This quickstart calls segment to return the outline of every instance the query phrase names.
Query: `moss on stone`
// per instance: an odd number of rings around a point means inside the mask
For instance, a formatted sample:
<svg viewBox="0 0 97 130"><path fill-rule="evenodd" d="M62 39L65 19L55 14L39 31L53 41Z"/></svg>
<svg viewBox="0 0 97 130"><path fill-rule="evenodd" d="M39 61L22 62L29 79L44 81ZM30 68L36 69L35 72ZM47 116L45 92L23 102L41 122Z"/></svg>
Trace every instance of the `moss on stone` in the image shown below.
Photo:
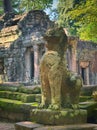
<svg viewBox="0 0 97 130"><path fill-rule="evenodd" d="M36 86L31 88L29 88L21 84L18 86L13 86L7 85L9 86L5 85L1 84L3 85L0 85L0 91L6 91L17 92L29 94L40 94L41 92L41 87L40 86Z"/></svg>
<svg viewBox="0 0 97 130"><path fill-rule="evenodd" d="M91 122L96 123L97 121L97 117L96 119L97 115L96 117L97 113L95 110L97 107L97 102L91 101L86 101L88 102L84 102L80 103L79 107L82 109L88 110L87 111L87 122L93 123Z"/></svg>
<svg viewBox="0 0 97 130"><path fill-rule="evenodd" d="M3 99L1 99L0 97L0 108L4 110L16 112L20 111L20 107L24 104L20 101L13 100L5 99L1 98Z"/></svg>
<svg viewBox="0 0 97 130"><path fill-rule="evenodd" d="M37 86L32 88L28 88L23 86L18 88L20 89L18 91L22 93L33 94L40 94L41 92L41 88Z"/></svg>
<svg viewBox="0 0 97 130"><path fill-rule="evenodd" d="M29 94L31 95L25 95L23 96L22 94L21 101L24 102L34 102L35 100L35 95L33 94Z"/></svg>
<svg viewBox="0 0 97 130"><path fill-rule="evenodd" d="M14 92L18 91L18 87L14 86L2 86L4 85L0 86L0 91L10 91Z"/></svg>
<svg viewBox="0 0 97 130"><path fill-rule="evenodd" d="M93 99L92 96L80 96L79 101L82 102L89 101Z"/></svg>
<svg viewBox="0 0 97 130"><path fill-rule="evenodd" d="M16 92L4 91L0 91L0 98L5 98L14 100L18 100L24 102L36 102L34 101L39 102L40 102L41 98L42 97L38 94L39 95L35 94L29 94Z"/></svg>
<svg viewBox="0 0 97 130"><path fill-rule="evenodd" d="M42 91L42 100L41 107L45 108L49 108L53 110L60 110L61 107L64 108L68 107L69 109L72 104L78 104L79 102L79 95L82 85L82 80L80 76L72 72L71 72L67 69L66 58L66 52L68 45L68 39L66 34L65 33L63 28L59 27L57 25L47 30L44 36L45 41L46 39L46 44L47 50L45 54L43 56L40 62L40 72ZM66 105L69 104L71 104L70 105ZM75 41L76 43L76 40Z"/></svg>
<svg viewBox="0 0 97 130"><path fill-rule="evenodd" d="M37 102L29 103L24 103L20 101L7 99L1 98L0 99L0 109L7 111L16 112L26 112L32 109L37 107L38 105L38 103Z"/></svg>
<svg viewBox="0 0 97 130"><path fill-rule="evenodd" d="M79 107L82 109L91 110L92 108L92 110L97 107L97 102L91 101L85 101L87 102L83 102L79 103Z"/></svg>
<svg viewBox="0 0 97 130"><path fill-rule="evenodd" d="M55 111L57 110L50 111L49 109L43 109L41 110L37 109L33 109L31 112L31 121L32 121L43 124L48 125L60 125L71 124L75 124L86 123L87 117L87 112L84 110L75 110L75 111L71 109L59 111L60 110Z"/></svg>
<svg viewBox="0 0 97 130"><path fill-rule="evenodd" d="M0 98L6 98L16 100L21 100L21 95L24 95L21 93L8 91L0 91Z"/></svg>
<svg viewBox="0 0 97 130"><path fill-rule="evenodd" d="M37 102L33 102L31 105L31 106L36 107L40 106L39 105Z"/></svg>

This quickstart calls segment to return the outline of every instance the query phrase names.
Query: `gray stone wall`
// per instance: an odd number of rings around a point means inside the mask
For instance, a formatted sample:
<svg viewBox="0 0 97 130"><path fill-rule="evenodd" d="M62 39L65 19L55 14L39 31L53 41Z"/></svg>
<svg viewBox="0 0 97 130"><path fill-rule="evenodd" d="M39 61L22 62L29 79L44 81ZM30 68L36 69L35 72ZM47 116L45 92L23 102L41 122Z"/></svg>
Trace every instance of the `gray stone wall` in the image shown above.
<svg viewBox="0 0 97 130"><path fill-rule="evenodd" d="M44 12L40 10L35 10L37 11L31 11L21 16L18 16L12 15L8 20L6 15L11 16L11 14L5 14L5 18L4 15L0 20L0 29L1 27L0 36L0 58L3 58L4 60L4 73L3 78L4 76L4 81L19 82L29 82L33 80L38 80L39 78L39 60L41 57L42 52L45 51L44 43L45 43L43 39L43 35L47 29L51 26L53 26L53 22L50 21L48 16ZM33 70L31 69L32 65L34 67ZM29 72L27 72L27 70L29 67ZM27 51L29 47L29 51L27 53ZM40 46L42 46L42 50L41 48ZM31 72L32 70L33 72L33 73Z"/></svg>
<svg viewBox="0 0 97 130"><path fill-rule="evenodd" d="M69 42L69 46L67 52L67 58L68 68L72 71L81 75L83 79L83 84L86 85L90 85L88 84L92 85L97 84L97 44L89 41L82 41L79 39L75 37L68 37Z"/></svg>
<svg viewBox="0 0 97 130"><path fill-rule="evenodd" d="M77 59L78 63L77 65L79 69L78 70L79 74L81 74L81 75L84 79L84 84L87 85L92 84L90 85L97 84L97 44L90 41L83 41L79 40L77 46Z"/></svg>

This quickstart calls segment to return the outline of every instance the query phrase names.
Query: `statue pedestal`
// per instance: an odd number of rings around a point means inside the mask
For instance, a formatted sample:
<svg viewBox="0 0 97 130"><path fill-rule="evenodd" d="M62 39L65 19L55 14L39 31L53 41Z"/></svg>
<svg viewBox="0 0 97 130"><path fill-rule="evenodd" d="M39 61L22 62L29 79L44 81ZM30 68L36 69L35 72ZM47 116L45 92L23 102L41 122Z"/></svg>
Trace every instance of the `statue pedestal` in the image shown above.
<svg viewBox="0 0 97 130"><path fill-rule="evenodd" d="M49 125L59 125L74 124L82 124L87 122L87 111L85 110L77 109L79 110L67 109L61 110L57 110L41 109L33 109L31 112L31 120L32 122L36 122L40 124Z"/></svg>

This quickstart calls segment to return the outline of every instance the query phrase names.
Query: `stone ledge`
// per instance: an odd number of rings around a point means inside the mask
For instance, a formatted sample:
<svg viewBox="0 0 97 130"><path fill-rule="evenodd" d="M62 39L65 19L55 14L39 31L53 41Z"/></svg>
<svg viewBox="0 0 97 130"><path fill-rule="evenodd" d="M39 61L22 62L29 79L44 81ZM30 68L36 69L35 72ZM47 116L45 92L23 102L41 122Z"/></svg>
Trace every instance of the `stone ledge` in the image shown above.
<svg viewBox="0 0 97 130"><path fill-rule="evenodd" d="M23 121L25 122L19 122L15 124L15 130L33 130L33 129L38 127L38 128L42 126L42 125L28 121Z"/></svg>
<svg viewBox="0 0 97 130"><path fill-rule="evenodd" d="M95 124L80 124L78 125L72 125L58 126L54 126L50 127L52 126L47 126L33 129L36 130L97 130L97 125Z"/></svg>
<svg viewBox="0 0 97 130"><path fill-rule="evenodd" d="M49 125L59 125L74 124L82 124L87 122L87 112L88 111L84 110L79 109L81 110L76 110L70 109L58 111L52 110L54 111L47 109L42 109L44 110L37 109L33 109L31 112L30 117L31 115L31 120L32 122L36 122L40 124Z"/></svg>
<svg viewBox="0 0 97 130"><path fill-rule="evenodd" d="M45 126L35 123L27 121L23 121L25 122L19 122L15 124L15 130L97 130L97 124L88 124L90 123L82 124L69 125L59 126Z"/></svg>

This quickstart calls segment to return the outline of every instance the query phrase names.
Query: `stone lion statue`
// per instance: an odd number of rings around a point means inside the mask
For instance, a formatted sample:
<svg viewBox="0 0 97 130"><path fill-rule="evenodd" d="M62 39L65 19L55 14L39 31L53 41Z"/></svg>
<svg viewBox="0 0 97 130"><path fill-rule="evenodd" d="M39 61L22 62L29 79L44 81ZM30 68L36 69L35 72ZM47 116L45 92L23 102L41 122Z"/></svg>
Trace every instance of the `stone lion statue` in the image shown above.
<svg viewBox="0 0 97 130"><path fill-rule="evenodd" d="M66 55L65 53L68 46L68 40L63 28L55 27L56 28L49 29L46 33L44 37L45 41L47 42L46 44L47 50L45 54L43 56L41 60L40 67L40 73L42 89L42 101L41 105L43 108L47 108L58 109L62 108L67 107L71 104L77 104L79 99L79 95L82 84L82 82L81 77L77 75L70 72L67 68L66 60L65 55Z"/></svg>

